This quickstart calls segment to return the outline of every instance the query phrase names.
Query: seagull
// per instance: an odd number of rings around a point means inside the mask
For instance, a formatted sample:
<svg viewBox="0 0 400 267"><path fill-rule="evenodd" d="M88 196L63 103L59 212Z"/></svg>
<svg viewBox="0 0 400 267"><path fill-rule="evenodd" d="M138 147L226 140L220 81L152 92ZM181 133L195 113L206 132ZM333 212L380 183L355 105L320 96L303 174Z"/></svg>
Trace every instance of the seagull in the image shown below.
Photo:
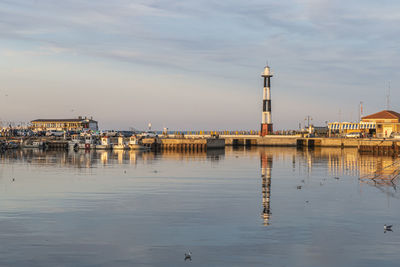
<svg viewBox="0 0 400 267"><path fill-rule="evenodd" d="M384 224L384 233L386 233L386 231L393 231L392 228L393 225L388 225Z"/></svg>
<svg viewBox="0 0 400 267"><path fill-rule="evenodd" d="M190 260L191 261L192 260L191 256L192 254L190 250L189 251L188 253L185 253L185 259L184 257L185 262L186 260Z"/></svg>

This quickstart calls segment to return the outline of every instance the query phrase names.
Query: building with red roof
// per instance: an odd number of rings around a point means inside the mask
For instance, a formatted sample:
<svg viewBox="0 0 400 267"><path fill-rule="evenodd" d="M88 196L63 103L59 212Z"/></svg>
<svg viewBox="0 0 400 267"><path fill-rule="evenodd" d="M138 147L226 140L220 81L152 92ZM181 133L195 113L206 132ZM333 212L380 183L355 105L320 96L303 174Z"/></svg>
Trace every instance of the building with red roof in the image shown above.
<svg viewBox="0 0 400 267"><path fill-rule="evenodd" d="M375 132L377 137L388 137L390 136L392 132L400 132L400 113L395 112L395 111L388 110L384 110L367 116L362 117L361 122L366 123L374 123L376 126Z"/></svg>
<svg viewBox="0 0 400 267"><path fill-rule="evenodd" d="M400 133L400 114L394 111L388 110L384 110L379 112L369 115L362 117L360 123L352 122L337 122L329 123L328 125L330 132L335 133L347 134L350 133L361 133L380 138L385 138L389 137L393 132Z"/></svg>

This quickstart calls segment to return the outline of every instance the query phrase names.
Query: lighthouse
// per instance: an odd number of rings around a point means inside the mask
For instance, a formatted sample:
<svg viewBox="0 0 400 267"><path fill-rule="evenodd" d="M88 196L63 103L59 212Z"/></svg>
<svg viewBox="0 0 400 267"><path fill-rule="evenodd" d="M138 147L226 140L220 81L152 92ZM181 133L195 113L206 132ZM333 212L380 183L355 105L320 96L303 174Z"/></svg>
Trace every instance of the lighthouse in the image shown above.
<svg viewBox="0 0 400 267"><path fill-rule="evenodd" d="M272 133L273 129L271 114L271 77L273 76L271 73L270 67L267 65L264 69L264 70L261 76L262 76L264 80L263 95L263 106L262 115L261 132L261 136L264 136L269 134Z"/></svg>

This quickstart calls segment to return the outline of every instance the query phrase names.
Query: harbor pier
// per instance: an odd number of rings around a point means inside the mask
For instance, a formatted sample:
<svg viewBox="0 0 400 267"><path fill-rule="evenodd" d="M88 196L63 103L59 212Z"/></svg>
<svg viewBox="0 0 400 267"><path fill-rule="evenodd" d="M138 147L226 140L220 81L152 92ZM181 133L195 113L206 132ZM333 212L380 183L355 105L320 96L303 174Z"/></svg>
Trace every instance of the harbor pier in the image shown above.
<svg viewBox="0 0 400 267"><path fill-rule="evenodd" d="M222 135L218 136L204 135L188 135L186 136L154 137L141 139L141 144L149 150L156 151L167 150L179 152L204 152L210 149L224 148L226 146L239 147L237 146L250 147L254 146L287 147L309 148L318 147L357 148L360 153L370 153L380 155L400 155L400 139L370 138L356 138L334 137L308 138L297 135L270 135L261 137L257 135ZM71 149L69 143L70 139L51 137L34 137L6 138L2 137L0 141L1 145L0 150L11 149L22 147L32 147L31 145L37 143L41 144L40 148L49 149ZM113 145L118 145L117 138L110 138L110 150ZM82 146L81 149L97 149L96 146ZM124 143L128 140L125 137Z"/></svg>
<svg viewBox="0 0 400 267"><path fill-rule="evenodd" d="M208 150L208 149L223 148L225 147L225 139L209 138L146 138L142 140L143 145L153 150L161 150L184 151L189 151L204 152Z"/></svg>

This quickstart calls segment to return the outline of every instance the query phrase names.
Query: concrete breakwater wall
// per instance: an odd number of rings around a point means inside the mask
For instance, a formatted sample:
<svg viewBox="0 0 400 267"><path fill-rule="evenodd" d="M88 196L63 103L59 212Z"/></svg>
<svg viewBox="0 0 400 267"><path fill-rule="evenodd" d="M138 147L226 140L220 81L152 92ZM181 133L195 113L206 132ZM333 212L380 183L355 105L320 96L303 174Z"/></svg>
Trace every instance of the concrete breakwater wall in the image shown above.
<svg viewBox="0 0 400 267"><path fill-rule="evenodd" d="M254 136L232 136L228 137L220 137L224 139L226 145L263 146L283 146L316 147L350 147L371 146L390 146L394 143L400 143L400 139L368 139L346 138L305 138L298 136L268 136L264 137Z"/></svg>
<svg viewBox="0 0 400 267"><path fill-rule="evenodd" d="M269 136L265 137L253 136L233 136L225 138L226 145L237 146L290 146L302 148L303 147L326 147L349 148L357 148L360 153L370 153L378 155L400 155L400 140L392 139L367 139L345 138L303 138L299 136Z"/></svg>
<svg viewBox="0 0 400 267"><path fill-rule="evenodd" d="M248 146L296 146L297 144L297 136L269 136L265 137L255 136L222 136L221 138L225 140L225 144L227 145L236 146L243 146L241 145Z"/></svg>
<svg viewBox="0 0 400 267"><path fill-rule="evenodd" d="M219 148L223 148L226 146L278 146L282 147L286 146L297 147L334 147L347 148L349 147L356 148L363 153L386 154L400 154L400 139L372 139L340 138L306 138L299 136L281 135L283 136L274 135L262 137L255 135L223 135L218 138L207 136L190 136L170 138L148 138L142 139L143 144L151 149L156 151L161 150L184 151L203 152L208 149ZM28 141L31 142L36 141L43 142L48 149L68 149L68 141L61 138L47 137L30 137L28 138L2 138L0 141L4 143L20 144L21 146ZM111 143L117 143L117 138L111 138Z"/></svg>
<svg viewBox="0 0 400 267"><path fill-rule="evenodd" d="M345 138L298 138L297 141L297 146L320 147L354 147L358 148L363 147L376 147L374 146L389 147L396 146L400 144L400 140L392 139L367 139Z"/></svg>
<svg viewBox="0 0 400 267"><path fill-rule="evenodd" d="M225 147L225 139L203 138L166 138L158 139L158 143L161 150L185 151L196 151L200 152L205 151L208 149L216 149ZM146 139L142 142L146 143Z"/></svg>

